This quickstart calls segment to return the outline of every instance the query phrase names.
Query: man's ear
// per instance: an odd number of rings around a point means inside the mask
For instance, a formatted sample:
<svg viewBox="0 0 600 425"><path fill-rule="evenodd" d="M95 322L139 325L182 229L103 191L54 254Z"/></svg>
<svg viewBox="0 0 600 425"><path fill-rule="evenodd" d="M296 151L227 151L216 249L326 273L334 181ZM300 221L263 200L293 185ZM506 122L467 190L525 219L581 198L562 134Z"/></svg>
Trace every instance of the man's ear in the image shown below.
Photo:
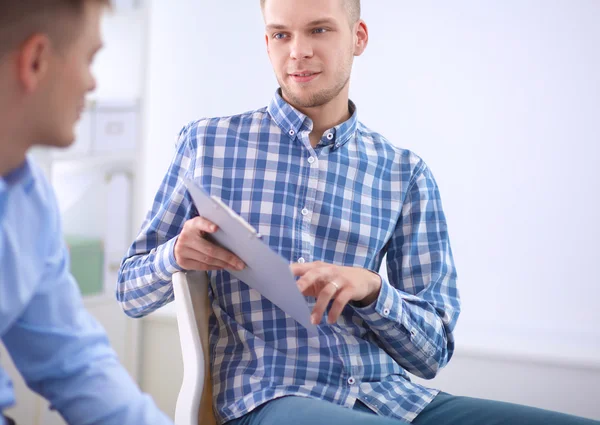
<svg viewBox="0 0 600 425"><path fill-rule="evenodd" d="M355 37L354 56L360 56L364 52L368 44L369 36L368 32L368 28L365 22L361 19L356 23L355 30Z"/></svg>
<svg viewBox="0 0 600 425"><path fill-rule="evenodd" d="M28 93L34 92L48 71L52 48L51 43L47 35L41 34L35 34L28 38L21 46L18 55L17 70L18 74L18 78L24 90Z"/></svg>
<svg viewBox="0 0 600 425"><path fill-rule="evenodd" d="M266 33L265 35L265 40L267 51L267 53L270 53L269 48L269 37Z"/></svg>

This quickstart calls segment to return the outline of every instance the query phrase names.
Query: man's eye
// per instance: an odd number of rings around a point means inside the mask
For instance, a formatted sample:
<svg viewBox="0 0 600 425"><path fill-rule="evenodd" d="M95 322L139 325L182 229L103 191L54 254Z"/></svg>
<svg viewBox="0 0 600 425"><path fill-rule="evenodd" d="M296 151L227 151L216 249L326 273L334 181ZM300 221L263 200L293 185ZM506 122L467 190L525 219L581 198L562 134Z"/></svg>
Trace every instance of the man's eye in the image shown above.
<svg viewBox="0 0 600 425"><path fill-rule="evenodd" d="M278 33L274 34L273 38L279 40L280 40L286 37L286 35L282 33Z"/></svg>
<svg viewBox="0 0 600 425"><path fill-rule="evenodd" d="M322 34L327 32L328 30L324 28L318 28L314 30L313 29L313 33Z"/></svg>

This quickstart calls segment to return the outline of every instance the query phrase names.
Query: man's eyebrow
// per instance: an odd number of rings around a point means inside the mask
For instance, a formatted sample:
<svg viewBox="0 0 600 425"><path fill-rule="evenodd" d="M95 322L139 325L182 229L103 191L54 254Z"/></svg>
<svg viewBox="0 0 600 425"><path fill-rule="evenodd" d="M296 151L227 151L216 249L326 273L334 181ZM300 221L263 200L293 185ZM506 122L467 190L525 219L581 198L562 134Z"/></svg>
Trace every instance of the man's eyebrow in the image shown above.
<svg viewBox="0 0 600 425"><path fill-rule="evenodd" d="M335 21L333 19L327 18L321 18L323 19L319 19L309 22L307 26L311 27L315 26L326 25L335 25Z"/></svg>
<svg viewBox="0 0 600 425"><path fill-rule="evenodd" d="M327 18L323 18L321 19L313 20L306 25L307 27L311 27L323 25L335 25L335 21L333 19ZM266 27L267 30L284 30L287 28L286 25L274 23L272 24L268 24Z"/></svg>
<svg viewBox="0 0 600 425"><path fill-rule="evenodd" d="M267 31L268 30L282 30L286 29L286 26L281 24L270 24L266 26Z"/></svg>

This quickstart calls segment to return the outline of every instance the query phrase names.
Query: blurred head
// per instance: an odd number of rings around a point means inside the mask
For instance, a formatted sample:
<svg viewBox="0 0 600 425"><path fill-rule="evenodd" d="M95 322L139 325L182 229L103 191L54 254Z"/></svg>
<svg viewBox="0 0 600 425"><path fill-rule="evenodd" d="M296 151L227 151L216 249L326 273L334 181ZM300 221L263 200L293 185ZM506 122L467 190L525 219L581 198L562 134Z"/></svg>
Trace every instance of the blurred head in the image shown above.
<svg viewBox="0 0 600 425"><path fill-rule="evenodd" d="M0 143L7 144L13 143L36 144L64 147L74 142L74 126L84 107L86 93L95 88L95 81L90 69L96 53L101 47L100 21L104 7L109 4L109 0L1 0L0 8L0 121L5 128L10 126L10 141L0 137Z"/></svg>
<svg viewBox="0 0 600 425"><path fill-rule="evenodd" d="M347 101L350 76L354 57L362 54L368 44L368 33L366 25L360 18L360 0L260 0L266 27L266 41L269 56L285 100L298 108L309 108L322 106L341 97Z"/></svg>

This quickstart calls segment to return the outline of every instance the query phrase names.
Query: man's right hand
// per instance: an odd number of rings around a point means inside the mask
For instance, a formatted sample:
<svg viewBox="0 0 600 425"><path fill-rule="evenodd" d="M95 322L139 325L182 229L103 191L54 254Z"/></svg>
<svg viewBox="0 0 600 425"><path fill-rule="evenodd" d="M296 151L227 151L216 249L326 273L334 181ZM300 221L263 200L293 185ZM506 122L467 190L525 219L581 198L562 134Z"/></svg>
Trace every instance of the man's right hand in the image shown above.
<svg viewBox="0 0 600 425"><path fill-rule="evenodd" d="M202 271L228 269L239 270L243 270L245 266L241 259L229 251L214 244L205 239L204 235L208 233L211 234L216 232L218 228L213 222L201 217L197 217L186 221L174 247L174 253L177 264L185 270L198 270Z"/></svg>

